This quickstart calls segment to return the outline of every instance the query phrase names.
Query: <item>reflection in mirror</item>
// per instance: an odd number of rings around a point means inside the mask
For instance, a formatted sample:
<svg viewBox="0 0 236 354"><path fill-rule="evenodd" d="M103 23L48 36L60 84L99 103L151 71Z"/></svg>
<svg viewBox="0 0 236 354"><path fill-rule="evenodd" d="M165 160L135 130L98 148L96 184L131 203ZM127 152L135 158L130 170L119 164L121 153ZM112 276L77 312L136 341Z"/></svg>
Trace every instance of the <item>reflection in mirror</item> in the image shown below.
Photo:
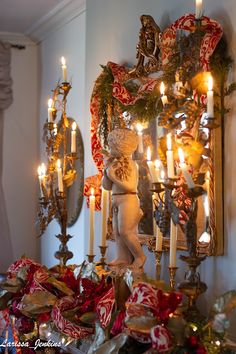
<svg viewBox="0 0 236 354"><path fill-rule="evenodd" d="M80 130L76 123L76 150L78 158L75 162L75 169L77 172L77 177L75 181L67 190L67 197L68 219L68 226L70 227L75 223L79 216L81 211L83 200L84 177L84 149L82 137ZM72 118L68 118L70 126L75 120ZM70 141L70 137L68 137L68 141ZM70 132L68 129L68 135ZM70 149L70 147L67 148Z"/></svg>

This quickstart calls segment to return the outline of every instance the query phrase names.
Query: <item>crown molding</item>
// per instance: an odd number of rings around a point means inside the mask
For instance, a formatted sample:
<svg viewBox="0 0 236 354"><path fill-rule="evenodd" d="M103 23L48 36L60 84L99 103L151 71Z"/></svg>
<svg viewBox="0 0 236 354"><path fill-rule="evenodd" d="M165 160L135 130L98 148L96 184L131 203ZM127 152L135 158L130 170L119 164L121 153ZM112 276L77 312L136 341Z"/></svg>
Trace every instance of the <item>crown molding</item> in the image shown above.
<svg viewBox="0 0 236 354"><path fill-rule="evenodd" d="M68 23L72 20L77 17L81 14L86 10L86 0L64 0L60 3L28 29L25 33L26 36L31 38L34 42L39 43L46 39L49 35L57 30L61 27Z"/></svg>
<svg viewBox="0 0 236 354"><path fill-rule="evenodd" d="M27 36L20 33L4 32L0 32L0 40L3 42L7 42L12 44L21 45L28 45L26 46L32 45L36 45L36 44L32 39Z"/></svg>

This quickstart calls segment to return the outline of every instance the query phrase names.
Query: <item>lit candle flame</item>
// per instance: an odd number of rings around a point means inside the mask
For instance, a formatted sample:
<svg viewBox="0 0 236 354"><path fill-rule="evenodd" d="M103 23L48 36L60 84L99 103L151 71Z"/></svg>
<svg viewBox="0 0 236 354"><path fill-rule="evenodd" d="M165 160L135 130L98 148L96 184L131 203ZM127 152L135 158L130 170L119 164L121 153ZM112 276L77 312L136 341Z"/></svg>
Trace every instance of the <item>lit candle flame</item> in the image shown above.
<svg viewBox="0 0 236 354"><path fill-rule="evenodd" d="M54 126L54 135L57 135L57 124L55 122L53 128Z"/></svg>
<svg viewBox="0 0 236 354"><path fill-rule="evenodd" d="M48 101L48 108L52 108L53 106L53 99L50 98Z"/></svg>
<svg viewBox="0 0 236 354"><path fill-rule="evenodd" d="M151 149L149 146L147 149L147 160L150 161L151 161Z"/></svg>
<svg viewBox="0 0 236 354"><path fill-rule="evenodd" d="M160 91L161 95L164 95L165 93L165 87L164 82L161 82L160 87Z"/></svg>
<svg viewBox="0 0 236 354"><path fill-rule="evenodd" d="M94 188L91 188L91 196L94 196Z"/></svg>
<svg viewBox="0 0 236 354"><path fill-rule="evenodd" d="M141 123L137 123L136 126L136 130L137 128L138 133L141 133L143 129L143 127Z"/></svg>
<svg viewBox="0 0 236 354"><path fill-rule="evenodd" d="M208 79L208 91L212 91L213 89L213 79L211 75L210 75Z"/></svg>
<svg viewBox="0 0 236 354"><path fill-rule="evenodd" d="M210 234L206 231L204 232L203 232L199 239L199 242L202 243L209 243L211 239L211 238Z"/></svg>
<svg viewBox="0 0 236 354"><path fill-rule="evenodd" d="M204 206L205 216L208 217L209 217L209 203L207 195L204 200Z"/></svg>
<svg viewBox="0 0 236 354"><path fill-rule="evenodd" d="M37 173L38 171L38 176L41 177L42 173L41 168L41 164L39 167L38 165Z"/></svg>
<svg viewBox="0 0 236 354"><path fill-rule="evenodd" d="M160 174L160 178L163 182L165 179L165 171L163 170L161 170Z"/></svg>
<svg viewBox="0 0 236 354"><path fill-rule="evenodd" d="M60 169L61 167L61 162L59 158L57 161L57 168Z"/></svg>
<svg viewBox="0 0 236 354"><path fill-rule="evenodd" d="M185 163L185 159L183 149L182 148L178 148L178 152L180 163L183 164Z"/></svg>
<svg viewBox="0 0 236 354"><path fill-rule="evenodd" d="M44 176L46 175L46 167L44 163L42 163L41 166L41 175Z"/></svg>
<svg viewBox="0 0 236 354"><path fill-rule="evenodd" d="M76 122L73 122L72 125L72 130L75 131L77 126Z"/></svg>
<svg viewBox="0 0 236 354"><path fill-rule="evenodd" d="M66 60L62 55L61 60L61 62L62 66L66 66Z"/></svg>
<svg viewBox="0 0 236 354"><path fill-rule="evenodd" d="M172 148L172 138L171 133L168 133L167 136L167 149L170 151Z"/></svg>
<svg viewBox="0 0 236 354"><path fill-rule="evenodd" d="M155 168L158 169L159 169L161 165L161 161L157 159L156 161L155 159L154 165L155 163Z"/></svg>

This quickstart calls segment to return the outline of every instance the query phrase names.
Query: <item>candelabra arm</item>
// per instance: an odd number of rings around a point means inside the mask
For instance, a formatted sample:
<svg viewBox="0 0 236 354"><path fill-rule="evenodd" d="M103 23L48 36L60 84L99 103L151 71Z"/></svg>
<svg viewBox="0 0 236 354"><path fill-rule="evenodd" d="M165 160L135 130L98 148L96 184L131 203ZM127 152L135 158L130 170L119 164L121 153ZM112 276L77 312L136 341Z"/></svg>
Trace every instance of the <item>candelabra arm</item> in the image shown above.
<svg viewBox="0 0 236 354"><path fill-rule="evenodd" d="M161 279L161 265L162 251L158 251L156 250L154 251L155 257L156 273L156 279L159 280Z"/></svg>
<svg viewBox="0 0 236 354"><path fill-rule="evenodd" d="M168 266L169 271L170 283L171 290L174 291L175 289L176 281L175 283L175 278L178 267L174 267L170 266L169 268Z"/></svg>

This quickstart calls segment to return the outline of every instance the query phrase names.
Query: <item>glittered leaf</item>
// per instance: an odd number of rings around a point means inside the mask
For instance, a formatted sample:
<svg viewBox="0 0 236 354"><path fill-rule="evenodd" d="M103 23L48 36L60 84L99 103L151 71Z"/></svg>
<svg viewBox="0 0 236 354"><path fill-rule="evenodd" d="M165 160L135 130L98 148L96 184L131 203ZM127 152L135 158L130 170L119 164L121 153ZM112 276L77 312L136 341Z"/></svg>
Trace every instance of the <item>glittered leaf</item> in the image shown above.
<svg viewBox="0 0 236 354"><path fill-rule="evenodd" d="M61 291L65 294L70 296L74 294L74 293L71 289L67 287L65 283L57 280L56 278L52 277L51 277L47 279L47 283L50 283L51 284L56 288Z"/></svg>
<svg viewBox="0 0 236 354"><path fill-rule="evenodd" d="M5 282L1 283L1 288L5 290L6 290L11 293L15 293L19 292L24 285L24 283L20 278L14 277L15 278L7 279Z"/></svg>
<svg viewBox="0 0 236 354"><path fill-rule="evenodd" d="M19 310L25 315L29 317L30 317L37 314L44 313L50 311L56 302L57 301L57 297L47 291L35 291L34 293L30 294L25 294L22 299L18 306Z"/></svg>
<svg viewBox="0 0 236 354"><path fill-rule="evenodd" d="M97 317L96 313L94 312L87 312L85 313L81 316L79 318L80 321L87 324L93 324L95 321Z"/></svg>
<svg viewBox="0 0 236 354"><path fill-rule="evenodd" d="M8 302L12 299L13 295L13 294L9 292L5 292L4 294L0 296L0 311L1 311L7 308L8 306Z"/></svg>

